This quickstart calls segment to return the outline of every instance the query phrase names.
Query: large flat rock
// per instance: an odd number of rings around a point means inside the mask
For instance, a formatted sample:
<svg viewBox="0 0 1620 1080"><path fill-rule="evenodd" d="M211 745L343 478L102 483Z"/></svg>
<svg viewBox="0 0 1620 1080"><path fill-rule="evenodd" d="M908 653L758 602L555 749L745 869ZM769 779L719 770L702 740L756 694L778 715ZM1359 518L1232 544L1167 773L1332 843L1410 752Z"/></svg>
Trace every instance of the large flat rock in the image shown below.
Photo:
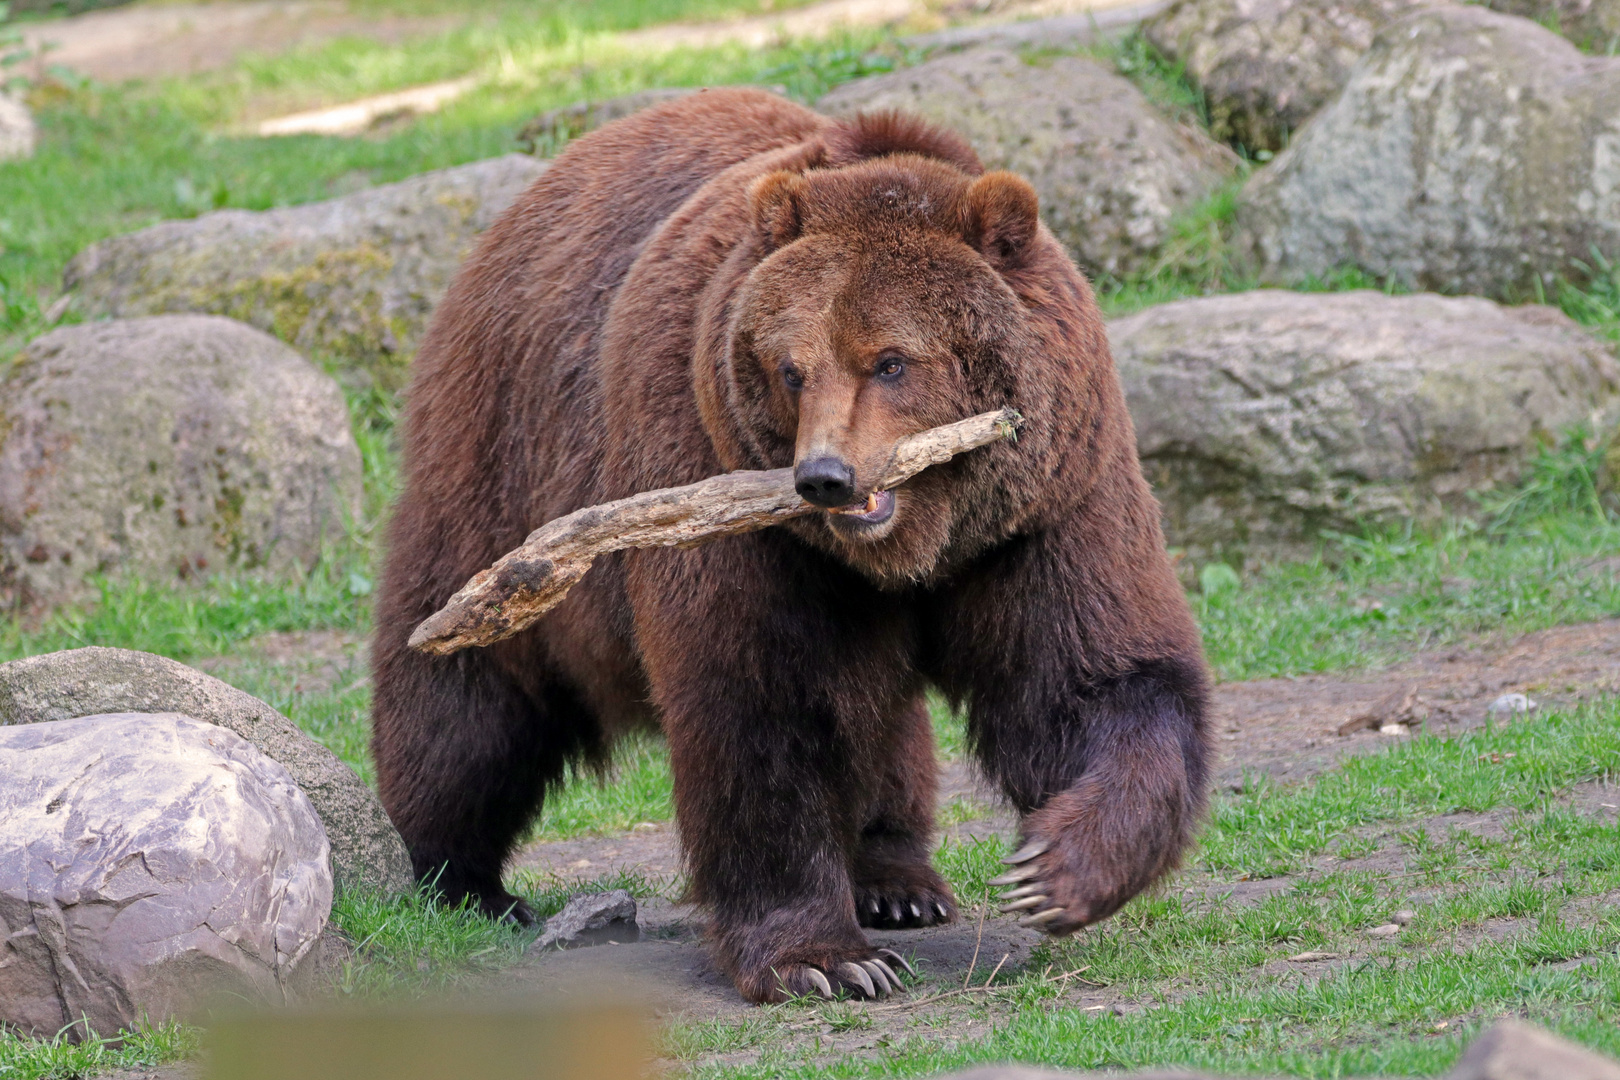
<svg viewBox="0 0 1620 1080"><path fill-rule="evenodd" d="M1554 308L1504 307L1480 298L1386 295L1368 290L1324 295L1265 290L1171 302L1109 323L1109 336L1135 425L1144 470L1163 505L1169 541L1201 556L1303 553L1313 549L1321 530L1435 517L1442 512L1478 513L1470 494L1512 482L1544 442L1620 401L1620 367L1611 351Z"/></svg>
<svg viewBox="0 0 1620 1080"><path fill-rule="evenodd" d="M142 652L98 646L28 657L0 665L0 727L48 722L95 714L178 712L233 731L283 767L317 811L330 841L332 873L337 887L396 892L411 888L414 879L408 852L374 793L343 761L266 703L215 678L167 658Z"/></svg>

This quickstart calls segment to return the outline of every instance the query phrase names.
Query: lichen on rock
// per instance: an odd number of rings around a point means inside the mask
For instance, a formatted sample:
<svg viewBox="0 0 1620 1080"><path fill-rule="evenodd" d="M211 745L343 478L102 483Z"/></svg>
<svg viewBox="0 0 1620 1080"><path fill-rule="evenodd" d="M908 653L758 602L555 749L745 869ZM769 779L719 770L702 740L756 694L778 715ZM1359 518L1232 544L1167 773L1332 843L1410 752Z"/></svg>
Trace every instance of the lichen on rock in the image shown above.
<svg viewBox="0 0 1620 1080"><path fill-rule="evenodd" d="M1586 57L1565 39L1527 20L1462 5L1428 8L1388 26L1358 64L1338 99L1322 110L1273 164L1255 173L1240 195L1234 248L1270 282L1289 283L1349 266L1408 288L1524 300L1547 294L1560 277L1581 281L1596 252L1606 257L1620 256L1620 59Z"/></svg>
<svg viewBox="0 0 1620 1080"><path fill-rule="evenodd" d="M82 596L92 575L129 572L173 583L224 569L305 567L359 515L362 465L338 385L285 345L245 324L216 316L185 315L105 322L59 328L31 343L0 380L0 604L34 614Z"/></svg>

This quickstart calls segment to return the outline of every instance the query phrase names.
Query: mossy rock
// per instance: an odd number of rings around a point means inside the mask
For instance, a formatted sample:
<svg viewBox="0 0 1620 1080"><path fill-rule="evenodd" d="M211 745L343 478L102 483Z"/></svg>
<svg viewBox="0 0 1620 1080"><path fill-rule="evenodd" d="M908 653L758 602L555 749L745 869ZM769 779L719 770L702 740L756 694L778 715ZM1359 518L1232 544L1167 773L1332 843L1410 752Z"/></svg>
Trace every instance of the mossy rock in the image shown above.
<svg viewBox="0 0 1620 1080"><path fill-rule="evenodd" d="M1615 149L1614 117L1620 114L1620 59L1584 56L1571 42L1532 22L1469 5L1422 10L1386 26L1353 71L1342 93L1301 131L1287 151L1249 180L1240 196L1234 250L1270 281L1287 284L1350 267L1407 288L1482 295L1516 302L1555 293L1560 278L1582 280L1595 252L1608 258L1620 254L1620 156Z"/></svg>
<svg viewBox="0 0 1620 1080"><path fill-rule="evenodd" d="M91 575L124 572L178 584L223 569L308 567L360 512L361 463L342 392L335 382L291 349L255 328L219 316L173 315L62 327L30 343L0 381L0 604L34 614L87 594Z"/></svg>
<svg viewBox="0 0 1620 1080"><path fill-rule="evenodd" d="M64 279L80 310L91 316L127 317L178 312L205 312L229 316L267 331L309 355L332 359L349 381L370 380L389 388L398 388L435 305L479 235L547 166L525 155L510 155L431 173L324 202L259 212L224 209L187 221L168 222L93 245L70 262Z"/></svg>

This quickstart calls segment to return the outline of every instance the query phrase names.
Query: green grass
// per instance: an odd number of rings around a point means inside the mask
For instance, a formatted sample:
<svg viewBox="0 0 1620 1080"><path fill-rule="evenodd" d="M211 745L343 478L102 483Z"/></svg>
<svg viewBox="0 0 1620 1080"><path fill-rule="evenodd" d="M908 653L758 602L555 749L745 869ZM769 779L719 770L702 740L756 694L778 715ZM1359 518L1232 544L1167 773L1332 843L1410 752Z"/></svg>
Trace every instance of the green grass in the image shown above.
<svg viewBox="0 0 1620 1080"><path fill-rule="evenodd" d="M566 32L554 42L539 28L520 40L502 31L480 46L477 88L439 113L369 138L296 137L269 139L230 134L243 113L272 90L299 98L330 96L334 99L465 72L464 57L435 66L431 53L444 46L442 38L385 48L352 41L239 65L217 76L126 88L56 83L36 87L31 96L42 131L41 147L33 160L0 164L0 359L53 323L45 317L68 259L96 240L219 208L259 209L302 203L517 149L516 133L539 112L584 98L607 97L653 86L755 83L778 86L807 101L839 82L904 62L893 42L877 31L839 34L823 41L757 50L737 46L652 52L623 49L608 35L583 29L582 11L639 9L627 1L615 5L557 6ZM357 50L398 69L397 78L342 59L343 49ZM683 6L704 11L725 6L714 0Z"/></svg>
<svg viewBox="0 0 1620 1080"><path fill-rule="evenodd" d="M1334 539L1315 560L1259 567L1243 577L1238 585L1211 595L1196 593L1191 598L1203 631L1207 653L1218 679L1233 680L1373 667L1397 661L1414 651L1459 641L1476 634L1512 635L1558 625L1620 616L1620 528L1579 516L1551 517L1498 536L1469 522L1452 522L1430 531L1390 532Z"/></svg>

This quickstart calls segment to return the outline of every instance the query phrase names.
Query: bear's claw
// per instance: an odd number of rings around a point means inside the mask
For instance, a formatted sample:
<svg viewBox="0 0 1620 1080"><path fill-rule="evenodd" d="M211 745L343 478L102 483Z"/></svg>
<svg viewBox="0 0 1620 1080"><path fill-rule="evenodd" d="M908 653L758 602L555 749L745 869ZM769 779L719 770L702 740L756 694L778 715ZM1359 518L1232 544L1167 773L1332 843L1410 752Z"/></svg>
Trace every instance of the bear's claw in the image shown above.
<svg viewBox="0 0 1620 1080"><path fill-rule="evenodd" d="M843 962L824 969L813 964L796 964L779 970L778 981L780 988L790 996L813 995L830 1000L835 998L840 990L847 990L856 997L876 999L904 989L904 984L894 968L899 966L915 978L915 971L910 963L893 949L881 949L878 956L866 960Z"/></svg>
<svg viewBox="0 0 1620 1080"><path fill-rule="evenodd" d="M1047 841L1039 839L1027 841L1017 852L1004 858L1002 862L1009 865L1016 865L1028 862L1047 851L1050 845Z"/></svg>
<svg viewBox="0 0 1620 1080"><path fill-rule="evenodd" d="M813 983L817 992L825 999L830 999L834 998L834 992L827 978L819 969L812 966L805 969L807 978Z"/></svg>
<svg viewBox="0 0 1620 1080"><path fill-rule="evenodd" d="M882 960L895 964L904 969L911 978L916 978L916 972L912 965L900 954L893 949L883 948L878 950L878 957Z"/></svg>
<svg viewBox="0 0 1620 1080"><path fill-rule="evenodd" d="M1017 867L989 880L987 884L995 886L1015 885L1029 880L1039 875L1040 869L1037 865L1026 864Z"/></svg>
<svg viewBox="0 0 1620 1080"><path fill-rule="evenodd" d="M866 998L876 998L878 993L870 975L864 967L852 962L845 962L838 965L835 972L846 984L859 989Z"/></svg>

